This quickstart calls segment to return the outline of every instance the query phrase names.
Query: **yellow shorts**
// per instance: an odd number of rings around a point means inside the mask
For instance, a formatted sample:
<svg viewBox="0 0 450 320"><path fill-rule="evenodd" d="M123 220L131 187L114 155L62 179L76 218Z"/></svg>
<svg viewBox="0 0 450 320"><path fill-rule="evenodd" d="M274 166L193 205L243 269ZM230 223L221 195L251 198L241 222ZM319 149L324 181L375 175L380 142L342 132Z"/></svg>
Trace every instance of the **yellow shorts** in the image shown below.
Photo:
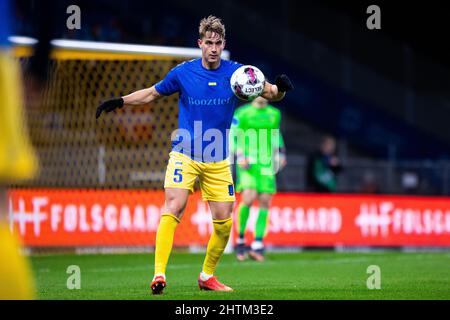
<svg viewBox="0 0 450 320"><path fill-rule="evenodd" d="M172 151L169 155L170 156L166 170L164 188L175 188L188 189L192 193L194 190L194 184L197 177L199 178L199 182L202 193L202 198L206 201L229 202L235 201L235 197L233 181L229 160L224 160L219 162L207 163L196 161L181 153Z"/></svg>

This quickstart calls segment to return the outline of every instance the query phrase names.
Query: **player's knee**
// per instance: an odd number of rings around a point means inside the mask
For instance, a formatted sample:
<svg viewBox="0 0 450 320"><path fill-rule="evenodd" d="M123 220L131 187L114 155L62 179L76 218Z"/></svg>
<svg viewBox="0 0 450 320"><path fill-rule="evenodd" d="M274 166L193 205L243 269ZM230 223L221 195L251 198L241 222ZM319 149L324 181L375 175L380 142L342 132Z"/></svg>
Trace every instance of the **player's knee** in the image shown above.
<svg viewBox="0 0 450 320"><path fill-rule="evenodd" d="M220 221L230 219L232 215L234 204L234 202L209 202L209 204L211 212L213 219L213 221Z"/></svg>
<svg viewBox="0 0 450 320"><path fill-rule="evenodd" d="M259 204L260 208L268 209L270 205L272 198L272 196L268 194L261 194L259 198Z"/></svg>
<svg viewBox="0 0 450 320"><path fill-rule="evenodd" d="M248 206L251 206L256 199L256 197L252 196L249 197L244 199L244 203Z"/></svg>
<svg viewBox="0 0 450 320"><path fill-rule="evenodd" d="M177 218L181 219L183 213L186 206L189 194L189 190L179 189L175 189L167 188L165 191L165 198L164 213L170 213L176 216Z"/></svg>
<svg viewBox="0 0 450 320"><path fill-rule="evenodd" d="M217 220L213 221L213 225L215 233L219 236L222 237L229 237L232 227L232 219L228 219L225 221L221 221Z"/></svg>
<svg viewBox="0 0 450 320"><path fill-rule="evenodd" d="M270 203L266 202L262 202L260 201L259 203L259 207L263 209L268 209L270 205Z"/></svg>
<svg viewBox="0 0 450 320"><path fill-rule="evenodd" d="M251 206L254 201L256 200L257 194L256 190L244 190L242 199L243 199L244 204L248 206Z"/></svg>
<svg viewBox="0 0 450 320"><path fill-rule="evenodd" d="M170 199L166 199L165 207L165 211L170 213L174 215L180 219L184 211L186 204L187 203L182 203L184 202L179 199L174 198Z"/></svg>

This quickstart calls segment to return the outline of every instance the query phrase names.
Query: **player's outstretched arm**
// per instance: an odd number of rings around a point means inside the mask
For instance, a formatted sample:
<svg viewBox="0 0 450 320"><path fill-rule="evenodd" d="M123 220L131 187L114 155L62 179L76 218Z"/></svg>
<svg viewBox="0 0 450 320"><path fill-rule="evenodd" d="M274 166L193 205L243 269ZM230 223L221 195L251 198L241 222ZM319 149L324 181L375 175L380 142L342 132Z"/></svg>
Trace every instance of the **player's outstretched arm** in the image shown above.
<svg viewBox="0 0 450 320"><path fill-rule="evenodd" d="M289 78L284 74L280 75L278 75L275 80L275 84L270 84L270 83L266 81L263 93L260 95L270 101L279 101L283 99L285 95L286 92L291 90L294 89L294 88Z"/></svg>
<svg viewBox="0 0 450 320"><path fill-rule="evenodd" d="M152 87L136 91L130 94L123 97L124 103L124 105L140 105L149 103L154 101L161 97L161 96L155 88L155 86L152 86Z"/></svg>
<svg viewBox="0 0 450 320"><path fill-rule="evenodd" d="M128 95L122 97L110 99L105 101L99 105L96 111L96 119L98 119L103 111L107 113L113 111L118 108L121 108L126 105L141 105L149 103L158 99L161 95L157 91L153 85L152 87L136 91Z"/></svg>

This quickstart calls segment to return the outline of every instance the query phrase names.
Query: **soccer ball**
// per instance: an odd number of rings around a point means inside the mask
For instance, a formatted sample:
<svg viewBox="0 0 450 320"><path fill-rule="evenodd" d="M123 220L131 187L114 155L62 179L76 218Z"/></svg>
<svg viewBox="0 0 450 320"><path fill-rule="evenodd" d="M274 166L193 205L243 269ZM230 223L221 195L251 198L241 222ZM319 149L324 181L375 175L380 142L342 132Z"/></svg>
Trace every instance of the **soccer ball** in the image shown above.
<svg viewBox="0 0 450 320"><path fill-rule="evenodd" d="M231 88L234 94L241 100L250 101L261 95L263 91L265 83L265 78L263 73L259 69L254 66L248 65L244 65L237 69L232 75L230 81Z"/></svg>

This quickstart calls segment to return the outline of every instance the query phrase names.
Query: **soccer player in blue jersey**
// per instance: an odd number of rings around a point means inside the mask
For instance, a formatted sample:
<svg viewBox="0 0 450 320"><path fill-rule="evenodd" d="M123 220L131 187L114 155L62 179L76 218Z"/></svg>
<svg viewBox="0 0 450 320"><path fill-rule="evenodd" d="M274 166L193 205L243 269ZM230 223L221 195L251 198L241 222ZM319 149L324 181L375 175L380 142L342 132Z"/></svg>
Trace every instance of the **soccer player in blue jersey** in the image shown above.
<svg viewBox="0 0 450 320"><path fill-rule="evenodd" d="M232 74L241 64L220 59L225 45L225 27L219 18L212 15L200 21L198 46L202 49L202 58L181 63L172 69L163 80L151 87L134 92L126 96L105 101L97 109L96 118L103 112L109 112L127 105L140 105L149 103L163 96L179 93L179 128L172 138L172 149L168 163L164 182L165 194L165 203L156 236L154 279L151 284L152 294L161 294L166 285L165 271L172 248L175 229L180 222L189 196L193 191L195 180L198 176L203 199L208 201L213 221L213 232L208 243L206 255L198 280L199 289L219 291L232 291L232 289L218 281L214 273L228 241L232 225L232 211L235 198L227 146L227 132L230 127L234 111L239 102L232 92L229 82ZM286 92L294 88L286 74L276 77L274 85L266 82L262 96L271 101L281 100Z"/></svg>

